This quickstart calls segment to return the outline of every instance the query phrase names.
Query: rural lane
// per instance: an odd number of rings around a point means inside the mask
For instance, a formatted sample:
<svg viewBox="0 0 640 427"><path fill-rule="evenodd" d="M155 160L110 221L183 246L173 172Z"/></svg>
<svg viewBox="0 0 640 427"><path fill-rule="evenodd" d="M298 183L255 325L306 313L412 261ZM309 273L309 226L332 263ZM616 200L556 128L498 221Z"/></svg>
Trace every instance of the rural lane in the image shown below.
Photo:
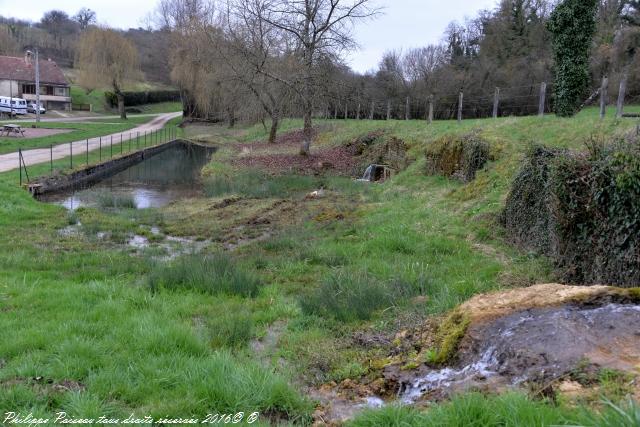
<svg viewBox="0 0 640 427"><path fill-rule="evenodd" d="M113 137L115 142L120 142L120 135L122 135L122 142L129 141L129 135L131 135L131 139L135 139L138 132L141 134L152 132L163 128L166 123L172 119L181 116L182 112L175 112L156 115L154 119L129 130L112 134L105 135L101 137L90 138L88 142L88 147L90 152L99 148L100 144L100 138L102 138L103 146ZM24 161L27 166L42 163L49 162L53 154L53 160L57 160L68 157L70 152L69 141L58 145L54 145L52 152L49 148L31 149L22 151ZM11 153L0 155L0 172L5 172L18 168L19 156L18 152ZM87 139L72 142L74 155L87 152Z"/></svg>

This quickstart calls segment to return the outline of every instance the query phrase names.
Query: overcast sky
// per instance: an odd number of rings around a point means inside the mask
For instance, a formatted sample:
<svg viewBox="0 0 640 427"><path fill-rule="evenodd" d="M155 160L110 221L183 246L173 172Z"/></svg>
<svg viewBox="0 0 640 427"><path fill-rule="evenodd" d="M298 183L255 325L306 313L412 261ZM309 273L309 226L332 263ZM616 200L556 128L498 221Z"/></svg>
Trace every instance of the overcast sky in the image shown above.
<svg viewBox="0 0 640 427"><path fill-rule="evenodd" d="M375 68L384 52L391 49L418 47L438 42L449 22L455 20L462 21L466 17L474 17L478 10L495 7L497 0L374 0L385 8L383 14L373 21L360 24L356 30L357 39L362 49L349 55L350 64L355 70L363 72ZM0 0L0 15L38 21L44 12L53 8L61 9L72 15L84 6L96 11L99 23L122 29L141 26L146 15L155 8L157 0L57 0L55 2L48 0L24 1L12 0Z"/></svg>

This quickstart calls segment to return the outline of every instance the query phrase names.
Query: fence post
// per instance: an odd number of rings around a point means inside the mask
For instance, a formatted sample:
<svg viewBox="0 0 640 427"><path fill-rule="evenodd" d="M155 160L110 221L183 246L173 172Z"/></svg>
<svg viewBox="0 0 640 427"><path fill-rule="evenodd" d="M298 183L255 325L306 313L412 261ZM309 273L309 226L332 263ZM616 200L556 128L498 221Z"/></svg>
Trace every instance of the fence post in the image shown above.
<svg viewBox="0 0 640 427"><path fill-rule="evenodd" d="M621 119L624 113L624 102L626 93L627 77L628 77L626 73L625 73L620 83L620 87L619 92L617 104L617 110L616 117Z"/></svg>
<svg viewBox="0 0 640 427"><path fill-rule="evenodd" d="M113 135L111 135L110 140L110 157L113 158Z"/></svg>
<svg viewBox="0 0 640 427"><path fill-rule="evenodd" d="M431 124L432 124L434 117L434 96L432 93L429 97L428 104L429 104L428 111L428 123Z"/></svg>
<svg viewBox="0 0 640 427"><path fill-rule="evenodd" d="M87 139L86 142L86 161L87 167L89 164L89 139Z"/></svg>
<svg viewBox="0 0 640 427"><path fill-rule="evenodd" d="M19 170L19 184L21 188L22 186L22 152L20 147L18 151Z"/></svg>
<svg viewBox="0 0 640 427"><path fill-rule="evenodd" d="M70 142L70 168L73 169L73 157L72 146L72 142Z"/></svg>
<svg viewBox="0 0 640 427"><path fill-rule="evenodd" d="M371 101L370 112L369 116L369 120L374 120L375 108L375 101Z"/></svg>
<svg viewBox="0 0 640 427"><path fill-rule="evenodd" d="M542 82L540 87L539 106L539 110L538 115L543 118L545 110L546 94L546 89L547 85L546 82Z"/></svg>
<svg viewBox="0 0 640 427"><path fill-rule="evenodd" d="M410 118L410 97L408 97L406 98L405 111L405 119L407 122Z"/></svg>
<svg viewBox="0 0 640 427"><path fill-rule="evenodd" d="M458 119L457 117L458 123L461 123L463 115L463 102L464 96L462 90L459 94L458 113Z"/></svg>
<svg viewBox="0 0 640 427"><path fill-rule="evenodd" d="M102 159L101 152L102 148L101 137L99 137L99 161L100 163Z"/></svg>
<svg viewBox="0 0 640 427"><path fill-rule="evenodd" d="M144 134L144 136L143 147L146 148L147 142L147 132L145 129Z"/></svg>
<svg viewBox="0 0 640 427"><path fill-rule="evenodd" d="M54 174L53 173L53 145L50 145L50 175Z"/></svg>
<svg viewBox="0 0 640 427"><path fill-rule="evenodd" d="M603 119L605 118L606 114L608 84L608 78L607 76L603 76L601 89L600 92L600 118Z"/></svg>
<svg viewBox="0 0 640 427"><path fill-rule="evenodd" d="M132 146L132 135L130 131L129 136L129 152L131 152Z"/></svg>
<svg viewBox="0 0 640 427"><path fill-rule="evenodd" d="M387 100L387 107L386 116L386 120L390 120L391 118L391 105L390 100Z"/></svg>
<svg viewBox="0 0 640 427"><path fill-rule="evenodd" d="M136 140L136 149L139 150L140 134L138 130Z"/></svg>
<svg viewBox="0 0 640 427"><path fill-rule="evenodd" d="M493 113L493 117L494 119L498 118L498 114L500 95L500 88L496 87L494 97Z"/></svg>
<svg viewBox="0 0 640 427"><path fill-rule="evenodd" d="M122 156L123 152L123 137L121 132L120 137L120 153Z"/></svg>

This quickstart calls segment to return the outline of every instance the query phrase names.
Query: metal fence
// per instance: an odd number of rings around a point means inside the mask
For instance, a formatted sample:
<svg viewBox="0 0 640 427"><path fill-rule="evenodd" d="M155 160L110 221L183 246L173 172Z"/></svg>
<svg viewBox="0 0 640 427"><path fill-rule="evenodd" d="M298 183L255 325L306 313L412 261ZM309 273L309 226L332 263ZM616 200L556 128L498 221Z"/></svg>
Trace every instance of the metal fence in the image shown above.
<svg viewBox="0 0 640 427"><path fill-rule="evenodd" d="M90 138L85 140L49 146L49 176L66 173L88 167L94 164L99 164L105 161L120 157L175 140L177 136L177 127L166 127L155 131L135 132L123 132L119 134ZM30 183L27 161L24 156L30 151L18 149L19 186ZM68 155L64 156L63 149Z"/></svg>

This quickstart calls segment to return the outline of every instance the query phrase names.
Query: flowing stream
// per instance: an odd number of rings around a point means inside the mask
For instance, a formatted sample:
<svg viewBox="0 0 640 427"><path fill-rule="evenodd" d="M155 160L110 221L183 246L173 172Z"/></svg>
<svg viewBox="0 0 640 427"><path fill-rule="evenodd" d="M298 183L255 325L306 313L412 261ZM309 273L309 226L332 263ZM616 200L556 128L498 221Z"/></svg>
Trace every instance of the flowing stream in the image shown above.
<svg viewBox="0 0 640 427"><path fill-rule="evenodd" d="M612 303L598 307L568 306L529 310L504 317L468 332L473 338L463 351L462 359L457 366L422 372L412 378L405 378L400 381L403 385L400 397L403 403L412 403L424 397L446 395L485 385L515 387L528 381L543 382L562 376L574 369L581 361L586 360L597 365L632 371L640 361L640 305Z"/></svg>

